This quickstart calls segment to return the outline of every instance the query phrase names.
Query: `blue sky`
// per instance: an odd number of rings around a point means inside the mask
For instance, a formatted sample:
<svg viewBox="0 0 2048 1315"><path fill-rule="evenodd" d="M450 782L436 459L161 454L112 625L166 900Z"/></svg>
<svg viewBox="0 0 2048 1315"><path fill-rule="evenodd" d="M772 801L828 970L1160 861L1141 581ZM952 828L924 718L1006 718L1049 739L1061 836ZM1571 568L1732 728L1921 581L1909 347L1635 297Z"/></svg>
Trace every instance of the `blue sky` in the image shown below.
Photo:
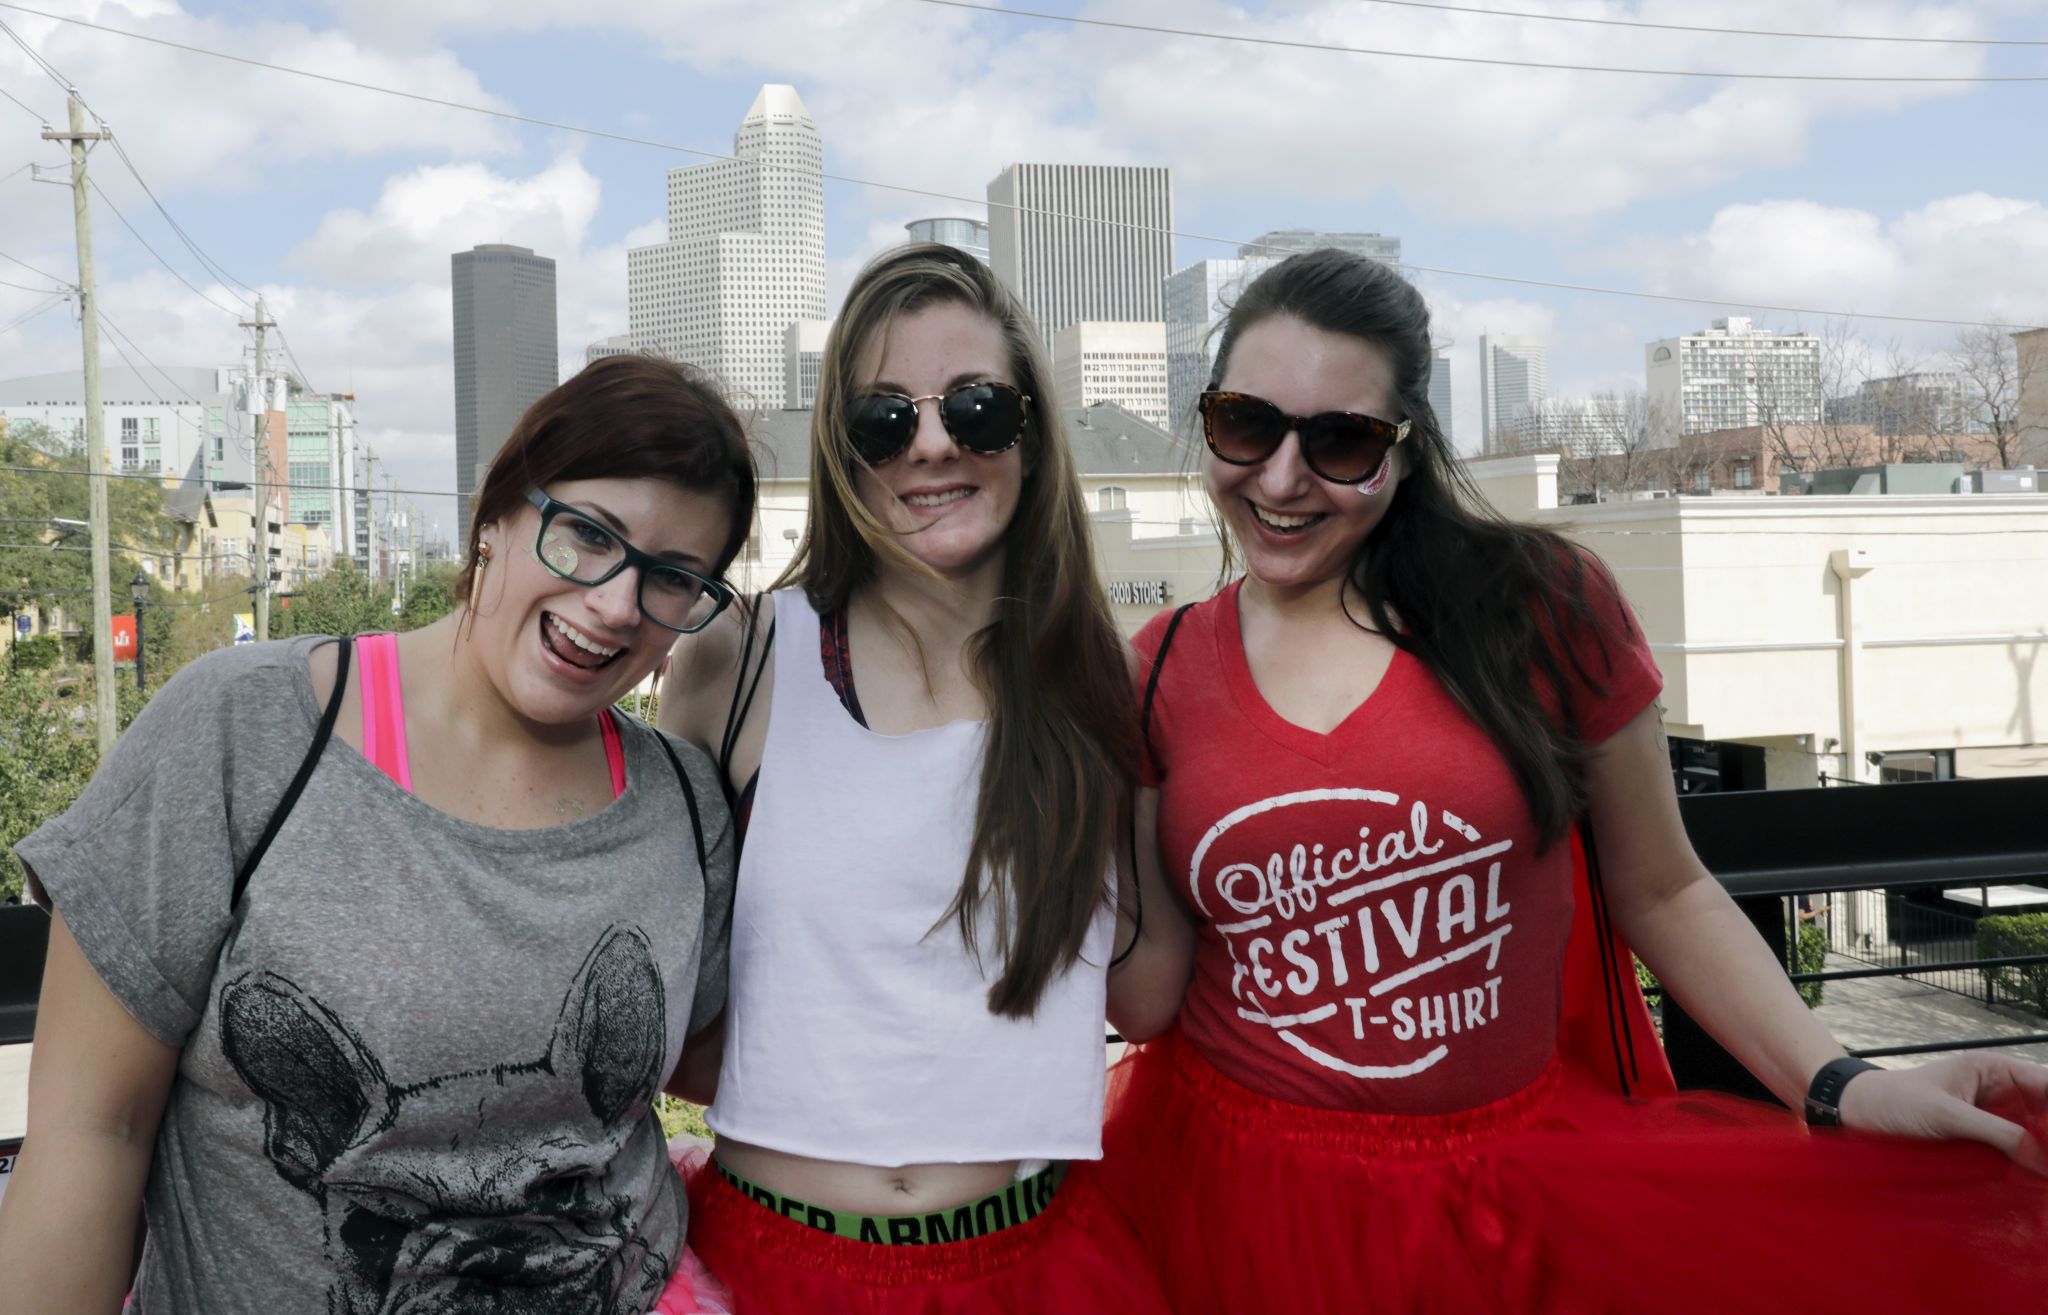
<svg viewBox="0 0 2048 1315"><path fill-rule="evenodd" d="M44 0L50 10L176 41L722 152L761 82L792 82L822 127L828 170L973 196L1012 160L1167 163L1174 171L1179 228L1246 238L1275 227L1365 228L1399 235L1414 263L1546 279L1862 312L2048 322L2048 82L1955 88L1646 78L1494 68L1229 44L959 12L910 0L825 0L776 7L721 0L639 4L512 0L336 0L320 5ZM665 171L690 157L537 129L243 68L0 9L4 20L84 90L181 224L239 279L264 290L317 387L356 390L363 429L407 488L446 490L454 480L446 257L478 241L524 241L559 260L562 353L625 326L623 247L655 235ZM1103 18L1327 43L1523 59L1699 69L1884 74L2048 74L2048 47L2005 50L1670 34L1439 12L1350 0L1235 6L1201 0L1104 0L1032 7ZM1419 275L1454 354L1460 441L1475 441L1476 336L1481 329L1551 333L1554 395L1641 385L1642 343L1739 312ZM1693 24L1972 37L2048 38L2048 0L1965 4L1540 0L1555 12ZM105 212L97 216L106 309L161 364L231 360L242 339L231 318L185 291ZM910 217L963 207L835 183L826 189L831 294ZM69 277L73 261L66 193L20 175L0 183L0 250ZM59 308L0 336L0 376L75 362L77 332ZM108 153L94 167L117 206L195 284L208 280ZM28 115L0 102L0 170L60 159ZM0 87L55 118L62 96L11 44L0 42ZM1860 320L1850 330L1918 361L1936 357L1952 331ZM0 287L0 325L36 304L37 296ZM1228 250L1184 239L1180 263ZM1776 327L1820 327L1812 318L1759 314Z"/></svg>

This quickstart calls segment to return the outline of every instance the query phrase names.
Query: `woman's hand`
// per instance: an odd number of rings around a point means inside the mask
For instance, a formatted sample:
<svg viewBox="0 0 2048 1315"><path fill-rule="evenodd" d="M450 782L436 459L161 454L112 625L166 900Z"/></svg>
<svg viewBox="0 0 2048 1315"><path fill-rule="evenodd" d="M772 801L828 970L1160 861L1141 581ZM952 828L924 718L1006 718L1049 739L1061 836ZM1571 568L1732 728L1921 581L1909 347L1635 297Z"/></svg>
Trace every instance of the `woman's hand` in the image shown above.
<svg viewBox="0 0 2048 1315"><path fill-rule="evenodd" d="M1868 1071L1856 1076L1842 1089L1840 1107L1844 1127L1907 1137L1969 1139L1993 1145L2024 1167L2048 1177L2048 1067L1982 1051L1949 1057L1910 1069Z"/></svg>

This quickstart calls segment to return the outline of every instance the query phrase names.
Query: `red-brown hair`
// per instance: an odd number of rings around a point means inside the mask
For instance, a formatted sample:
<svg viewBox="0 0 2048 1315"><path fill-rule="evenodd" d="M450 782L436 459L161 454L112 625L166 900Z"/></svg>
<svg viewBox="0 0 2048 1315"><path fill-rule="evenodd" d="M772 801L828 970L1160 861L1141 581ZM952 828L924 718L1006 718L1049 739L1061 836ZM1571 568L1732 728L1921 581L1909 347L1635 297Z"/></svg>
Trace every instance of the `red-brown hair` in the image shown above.
<svg viewBox="0 0 2048 1315"><path fill-rule="evenodd" d="M457 597L468 595L481 527L517 514L531 489L560 481L650 478L666 480L690 491L724 500L731 514L731 527L715 568L721 578L744 546L755 514L756 479L752 456L741 421L708 378L693 369L651 355L629 354L598 359L539 399L523 415L492 464L476 496Z"/></svg>

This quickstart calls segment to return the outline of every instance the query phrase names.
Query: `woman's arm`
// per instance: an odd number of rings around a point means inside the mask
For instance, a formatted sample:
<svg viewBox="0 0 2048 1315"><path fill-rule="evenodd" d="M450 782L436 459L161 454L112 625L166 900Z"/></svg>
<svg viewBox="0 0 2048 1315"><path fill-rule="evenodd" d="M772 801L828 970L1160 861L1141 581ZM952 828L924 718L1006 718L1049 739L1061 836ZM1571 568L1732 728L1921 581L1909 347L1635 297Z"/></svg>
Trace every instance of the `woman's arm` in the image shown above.
<svg viewBox="0 0 2048 1315"><path fill-rule="evenodd" d="M1116 925L1118 953L1129 947L1129 955L1110 971L1108 985L1108 1021L1128 1041L1146 1041L1165 1031L1175 1020L1193 969L1194 927L1164 879L1158 856L1157 839L1158 789L1138 788L1135 793L1133 808L1138 893L1142 896L1142 928L1135 921L1136 903L1120 897Z"/></svg>
<svg viewBox="0 0 2048 1315"><path fill-rule="evenodd" d="M1800 999L1779 962L1693 851L1678 811L1659 711L1653 704L1593 751L1586 778L1591 817L1610 903L1621 935L1693 1017L1791 1109L1798 1111L1818 1069L1845 1051ZM2048 1169L2040 1150L2020 1126L1978 1107L2017 1090L2048 1101L2048 1068L1975 1051L1912 1069L1865 1073L1846 1086L1840 1109L1846 1126L1910 1136L1967 1138L1989 1142L2033 1167Z"/></svg>
<svg viewBox="0 0 2048 1315"><path fill-rule="evenodd" d="M53 916L31 1065L26 1139L0 1212L0 1266L14 1315L112 1315L120 1310L132 1280L142 1197L157 1132L181 1052L155 1039L128 1013L98 977L59 916Z"/></svg>

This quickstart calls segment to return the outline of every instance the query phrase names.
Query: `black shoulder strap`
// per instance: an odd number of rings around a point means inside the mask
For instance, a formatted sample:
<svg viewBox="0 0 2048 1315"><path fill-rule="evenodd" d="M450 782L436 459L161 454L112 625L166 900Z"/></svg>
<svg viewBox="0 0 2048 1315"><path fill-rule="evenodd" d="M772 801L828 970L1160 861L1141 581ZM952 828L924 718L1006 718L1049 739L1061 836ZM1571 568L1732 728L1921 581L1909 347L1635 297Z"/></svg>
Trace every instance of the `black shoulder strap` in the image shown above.
<svg viewBox="0 0 2048 1315"><path fill-rule="evenodd" d="M1640 1070L1626 1013L1625 985L1618 979L1614 934L1590 819L1582 815L1577 823L1586 863L1591 912L1594 919L1606 1014L1620 1088L1624 1095L1632 1094L1640 1080Z"/></svg>
<svg viewBox="0 0 2048 1315"><path fill-rule="evenodd" d="M1178 608L1170 619L1154 656L1141 707L1141 751L1150 754L1149 730L1152 710L1164 662L1177 629L1186 614L1195 604L1189 603ZM1129 865L1135 906L1133 915L1134 929L1132 943L1113 958L1109 966L1113 969L1133 953L1142 935L1143 919L1143 901L1142 886L1139 881L1136 855L1135 814L1133 809L1127 833Z"/></svg>
<svg viewBox="0 0 2048 1315"><path fill-rule="evenodd" d="M254 872L286 819L297 803L331 737L347 687L354 644L352 639L339 639L334 684L313 739L285 793L271 815L257 842L236 874L230 905L231 909L238 905Z"/></svg>
<svg viewBox="0 0 2048 1315"><path fill-rule="evenodd" d="M709 879L707 854L702 830L700 810L695 792L684 767L666 735L655 731L655 738L671 763L679 784L689 816L694 844L701 874L707 883Z"/></svg>
<svg viewBox="0 0 2048 1315"><path fill-rule="evenodd" d="M722 782L730 778L730 762L769 660L775 635L775 621L771 613L766 633L762 636L759 663L753 667L751 681L748 677L749 664L753 661L753 653L758 626L755 616L750 616L739 664L739 679L736 683L721 740L717 764ZM767 594L758 592L752 600L756 614Z"/></svg>

